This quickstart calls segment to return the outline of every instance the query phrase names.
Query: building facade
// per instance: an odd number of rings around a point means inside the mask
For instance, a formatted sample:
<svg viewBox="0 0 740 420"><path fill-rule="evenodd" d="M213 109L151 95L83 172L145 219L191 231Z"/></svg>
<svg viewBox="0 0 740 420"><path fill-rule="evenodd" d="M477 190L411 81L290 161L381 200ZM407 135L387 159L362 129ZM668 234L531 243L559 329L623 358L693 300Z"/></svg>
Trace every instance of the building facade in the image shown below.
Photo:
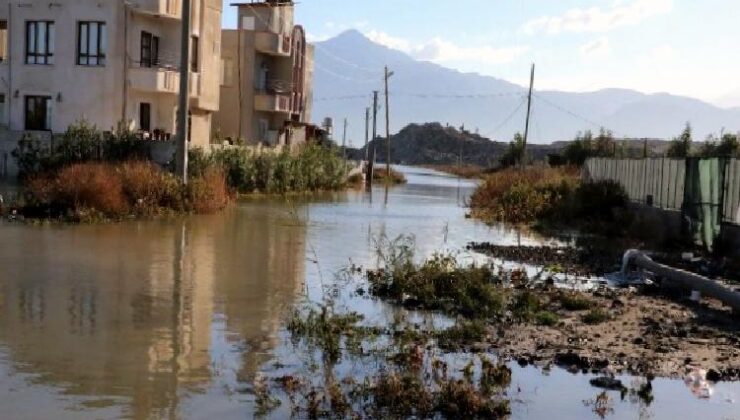
<svg viewBox="0 0 740 420"><path fill-rule="evenodd" d="M306 126L311 117L313 66L314 57L313 46L307 43L304 28L294 24L294 3L290 1L267 0L267 1L238 4L238 30L223 30L221 101L220 109L215 118L215 131L223 138L244 140L247 144L292 145L305 140Z"/></svg>
<svg viewBox="0 0 740 420"><path fill-rule="evenodd" d="M176 114L178 93L182 7L182 0L0 0L0 124L6 133L28 132L55 133L64 132L70 124L84 119L102 130L113 130L120 122L147 137L166 139L176 132ZM190 110L191 146L206 146L210 143L212 115L218 110L219 98L222 0L192 0Z"/></svg>

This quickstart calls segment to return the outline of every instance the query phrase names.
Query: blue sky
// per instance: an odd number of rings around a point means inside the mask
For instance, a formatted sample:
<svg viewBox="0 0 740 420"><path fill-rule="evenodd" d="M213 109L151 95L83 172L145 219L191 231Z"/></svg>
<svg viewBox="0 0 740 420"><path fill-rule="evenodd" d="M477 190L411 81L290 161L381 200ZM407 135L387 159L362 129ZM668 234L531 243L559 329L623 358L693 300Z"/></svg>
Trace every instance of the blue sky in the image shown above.
<svg viewBox="0 0 740 420"><path fill-rule="evenodd" d="M304 0L296 4L296 23L302 24L313 41L324 40L350 28L359 30L375 41L406 52L415 57L462 71L486 74L522 84L526 84L530 62L537 62L537 88L573 91L587 91L610 87L634 89L645 92L667 92L695 97L724 106L740 106L740 32L738 0L471 0L465 1L433 0ZM225 1L224 26L233 27L236 23L234 9Z"/></svg>

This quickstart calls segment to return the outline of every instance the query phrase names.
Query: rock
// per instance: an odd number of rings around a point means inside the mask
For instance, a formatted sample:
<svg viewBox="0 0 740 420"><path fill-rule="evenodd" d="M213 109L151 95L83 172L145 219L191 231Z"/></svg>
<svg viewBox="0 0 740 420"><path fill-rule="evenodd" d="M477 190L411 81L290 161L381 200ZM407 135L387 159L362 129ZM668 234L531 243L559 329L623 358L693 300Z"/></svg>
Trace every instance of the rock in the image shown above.
<svg viewBox="0 0 740 420"><path fill-rule="evenodd" d="M609 377L599 377L590 380L590 384L595 387L608 390L622 390L625 388L620 380Z"/></svg>
<svg viewBox="0 0 740 420"><path fill-rule="evenodd" d="M718 382L722 380L722 375L717 371L713 369L711 369L707 371L706 378L708 381L714 382Z"/></svg>
<svg viewBox="0 0 740 420"><path fill-rule="evenodd" d="M633 344L638 345L644 345L645 343L645 342L644 338L640 337L636 337L633 341Z"/></svg>

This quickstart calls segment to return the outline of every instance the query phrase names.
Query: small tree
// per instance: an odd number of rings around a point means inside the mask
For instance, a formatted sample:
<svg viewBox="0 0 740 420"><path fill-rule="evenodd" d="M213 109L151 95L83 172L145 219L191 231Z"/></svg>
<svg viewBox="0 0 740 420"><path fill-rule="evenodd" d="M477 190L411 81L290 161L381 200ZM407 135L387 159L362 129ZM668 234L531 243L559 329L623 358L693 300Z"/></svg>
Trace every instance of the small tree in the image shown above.
<svg viewBox="0 0 740 420"><path fill-rule="evenodd" d="M582 134L579 132L575 139L564 148L563 153L565 160L570 164L576 165L580 166L584 164L585 160L593 154L593 136L590 130L588 130Z"/></svg>
<svg viewBox="0 0 740 420"><path fill-rule="evenodd" d="M516 133L513 140L509 144L508 150L506 152L500 159L500 163L502 167L509 167L514 166L519 164L523 162L525 148L523 136L519 133Z"/></svg>
<svg viewBox="0 0 740 420"><path fill-rule="evenodd" d="M685 158L690 156L692 143L692 129L691 124L687 122L685 127L683 131L679 137L672 140L669 148L667 153L668 157L677 158Z"/></svg>
<svg viewBox="0 0 740 420"><path fill-rule="evenodd" d="M591 156L604 157L611 157L615 155L616 145L613 134L612 132L602 127L599 133L594 142L594 147Z"/></svg>
<svg viewBox="0 0 740 420"><path fill-rule="evenodd" d="M734 134L724 134L718 145L716 149L716 155L722 157L728 157L737 156L740 149L740 143L738 140L738 136Z"/></svg>

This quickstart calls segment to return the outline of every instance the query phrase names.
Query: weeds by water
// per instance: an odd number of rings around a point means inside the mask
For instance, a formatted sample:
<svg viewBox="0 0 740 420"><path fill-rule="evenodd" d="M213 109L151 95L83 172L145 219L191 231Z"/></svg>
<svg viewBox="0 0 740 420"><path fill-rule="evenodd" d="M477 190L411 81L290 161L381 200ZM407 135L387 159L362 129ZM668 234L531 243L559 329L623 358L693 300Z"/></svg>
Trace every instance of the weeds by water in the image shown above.
<svg viewBox="0 0 740 420"><path fill-rule="evenodd" d="M390 174L386 168L378 167L373 170L373 183L378 183L388 185L392 185L405 184L407 181L405 177L402 173L391 168Z"/></svg>
<svg viewBox="0 0 740 420"><path fill-rule="evenodd" d="M141 161L131 161L120 163L92 162L73 164L53 172L30 175L25 179L25 204L22 211L27 217L48 218L59 218L70 221L90 221L104 219L118 219L183 212L212 213L225 207L230 199L223 172L216 168L210 168L185 186L175 176L162 170L152 163Z"/></svg>
<svg viewBox="0 0 740 420"><path fill-rule="evenodd" d="M209 154L197 149L190 151L191 173L197 175L206 169L215 166L224 169L229 187L241 193L247 194L256 192L282 194L294 192L310 192L342 189L346 184L350 166L336 149L311 144L302 147L296 155L286 150L278 153L270 151L257 152L249 149L235 148L217 150Z"/></svg>

